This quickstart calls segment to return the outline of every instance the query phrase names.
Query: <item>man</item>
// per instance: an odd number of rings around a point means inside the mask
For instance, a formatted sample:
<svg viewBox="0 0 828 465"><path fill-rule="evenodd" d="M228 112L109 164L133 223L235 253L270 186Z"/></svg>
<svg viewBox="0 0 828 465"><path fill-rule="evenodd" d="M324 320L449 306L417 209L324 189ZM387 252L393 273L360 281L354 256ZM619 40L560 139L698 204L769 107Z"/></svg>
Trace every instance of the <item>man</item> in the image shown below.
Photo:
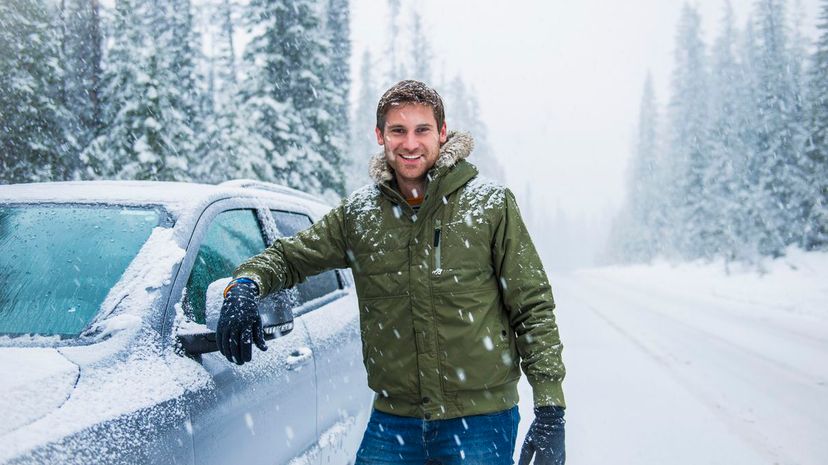
<svg viewBox="0 0 828 465"><path fill-rule="evenodd" d="M307 277L332 268L352 267L359 301L363 352L369 387L376 392L374 408L355 464L511 464L519 419L517 386L521 364L534 390L535 418L523 447L520 464L527 465L534 455L536 464L564 464L564 399L561 384L564 374L552 293L540 260L520 216L513 194L508 189L477 177L477 169L466 160L474 145L469 134L447 132L442 100L434 90L417 81L400 81L383 95L378 105L376 136L384 151L370 161L370 171L375 183L358 190L311 227L291 238L279 239L263 253L240 265L226 291L217 336L221 353L239 365L252 359L251 342L266 350L255 303L257 297L298 284Z"/></svg>

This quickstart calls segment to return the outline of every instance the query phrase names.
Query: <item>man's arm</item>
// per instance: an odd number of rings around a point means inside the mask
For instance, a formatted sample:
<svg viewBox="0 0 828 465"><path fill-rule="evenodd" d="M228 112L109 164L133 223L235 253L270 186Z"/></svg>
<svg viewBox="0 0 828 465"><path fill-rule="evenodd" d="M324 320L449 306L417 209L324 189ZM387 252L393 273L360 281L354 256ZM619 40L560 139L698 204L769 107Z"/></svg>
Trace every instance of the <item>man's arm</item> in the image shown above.
<svg viewBox="0 0 828 465"><path fill-rule="evenodd" d="M507 189L505 195L503 214L496 229L493 249L495 268L500 284L504 303L509 313L511 326L517 335L517 346L521 359L522 368L533 388L535 418L530 427L521 450L519 465L529 465L533 458L536 465L561 465L565 464L564 399L562 386L565 370L561 357L562 347L553 311L555 306L550 286L541 261L521 217L513 193Z"/></svg>
<svg viewBox="0 0 828 465"><path fill-rule="evenodd" d="M291 287L303 281L306 277L317 274L328 269L347 266L345 238L343 223L344 208L342 204L309 228L290 238L280 238L262 253L247 260L234 271L234 278L225 290L221 313L217 325L216 338L219 351L230 361L241 365L252 360L252 346L253 342L261 350L267 350L263 330L257 307L257 299L272 292Z"/></svg>
<svg viewBox="0 0 828 465"><path fill-rule="evenodd" d="M260 254L249 259L240 265L233 273L234 278L248 278L254 281L258 288L259 295L264 296L272 292L291 287L303 281L308 277L333 268L343 268L348 266L346 255L347 250L344 226L344 203L331 211L309 228L298 233L294 237L279 238L273 244Z"/></svg>
<svg viewBox="0 0 828 465"><path fill-rule="evenodd" d="M561 357L562 347L553 311L555 306L551 289L540 259L522 219L514 195L506 188L503 213L496 227L493 248L495 271L499 280L504 303L509 313L511 326L517 335L517 347L522 360L521 365L533 389L535 407L552 406L566 407L561 384L566 372Z"/></svg>

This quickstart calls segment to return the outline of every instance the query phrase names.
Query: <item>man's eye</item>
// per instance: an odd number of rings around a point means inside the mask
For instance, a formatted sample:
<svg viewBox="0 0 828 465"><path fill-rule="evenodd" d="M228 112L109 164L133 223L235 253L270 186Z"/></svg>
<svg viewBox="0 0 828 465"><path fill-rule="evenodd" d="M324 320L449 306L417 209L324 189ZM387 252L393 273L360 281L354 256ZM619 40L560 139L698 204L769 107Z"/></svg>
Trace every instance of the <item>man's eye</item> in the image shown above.
<svg viewBox="0 0 828 465"><path fill-rule="evenodd" d="M395 134L402 134L404 131L400 128L393 128L391 132Z"/></svg>
<svg viewBox="0 0 828 465"><path fill-rule="evenodd" d="M430 128L418 128L417 131L419 133L425 133L429 132Z"/></svg>

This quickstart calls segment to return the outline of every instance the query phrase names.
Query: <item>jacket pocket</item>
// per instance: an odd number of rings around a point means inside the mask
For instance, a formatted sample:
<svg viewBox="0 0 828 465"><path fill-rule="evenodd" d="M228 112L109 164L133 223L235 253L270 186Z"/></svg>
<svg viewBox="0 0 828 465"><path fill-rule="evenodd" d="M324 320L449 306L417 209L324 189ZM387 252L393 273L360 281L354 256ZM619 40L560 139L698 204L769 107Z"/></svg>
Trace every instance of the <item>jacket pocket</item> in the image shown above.
<svg viewBox="0 0 828 465"><path fill-rule="evenodd" d="M367 299L407 295L409 287L408 252L406 248L397 250L383 251L375 253L355 255L361 265L359 271L355 271L354 276L357 292L360 298Z"/></svg>
<svg viewBox="0 0 828 465"><path fill-rule="evenodd" d="M393 298L365 299L360 302L360 325L362 340L364 362L368 377L368 384L371 389L381 395L410 399L416 399L418 390L417 349L410 312L399 310L410 306L408 296Z"/></svg>
<svg viewBox="0 0 828 465"><path fill-rule="evenodd" d="M447 392L480 390L503 385L519 379L519 367L508 336L503 336L504 331L502 315L504 311L496 289L481 289L475 292L434 294L434 303L437 315L438 339L443 388Z"/></svg>

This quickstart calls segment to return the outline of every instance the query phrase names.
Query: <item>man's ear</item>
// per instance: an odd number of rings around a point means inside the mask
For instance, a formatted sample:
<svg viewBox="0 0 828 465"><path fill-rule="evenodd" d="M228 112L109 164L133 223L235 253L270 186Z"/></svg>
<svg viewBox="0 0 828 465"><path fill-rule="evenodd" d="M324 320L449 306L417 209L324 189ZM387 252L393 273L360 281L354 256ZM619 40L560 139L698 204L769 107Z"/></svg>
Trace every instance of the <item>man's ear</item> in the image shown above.
<svg viewBox="0 0 828 465"><path fill-rule="evenodd" d="M447 126L445 121L444 120L441 130L440 129L439 142L440 144L444 144L447 140Z"/></svg>
<svg viewBox="0 0 828 465"><path fill-rule="evenodd" d="M375 133L377 140L378 144L382 146L384 145L384 139L383 134L379 127L375 127Z"/></svg>

